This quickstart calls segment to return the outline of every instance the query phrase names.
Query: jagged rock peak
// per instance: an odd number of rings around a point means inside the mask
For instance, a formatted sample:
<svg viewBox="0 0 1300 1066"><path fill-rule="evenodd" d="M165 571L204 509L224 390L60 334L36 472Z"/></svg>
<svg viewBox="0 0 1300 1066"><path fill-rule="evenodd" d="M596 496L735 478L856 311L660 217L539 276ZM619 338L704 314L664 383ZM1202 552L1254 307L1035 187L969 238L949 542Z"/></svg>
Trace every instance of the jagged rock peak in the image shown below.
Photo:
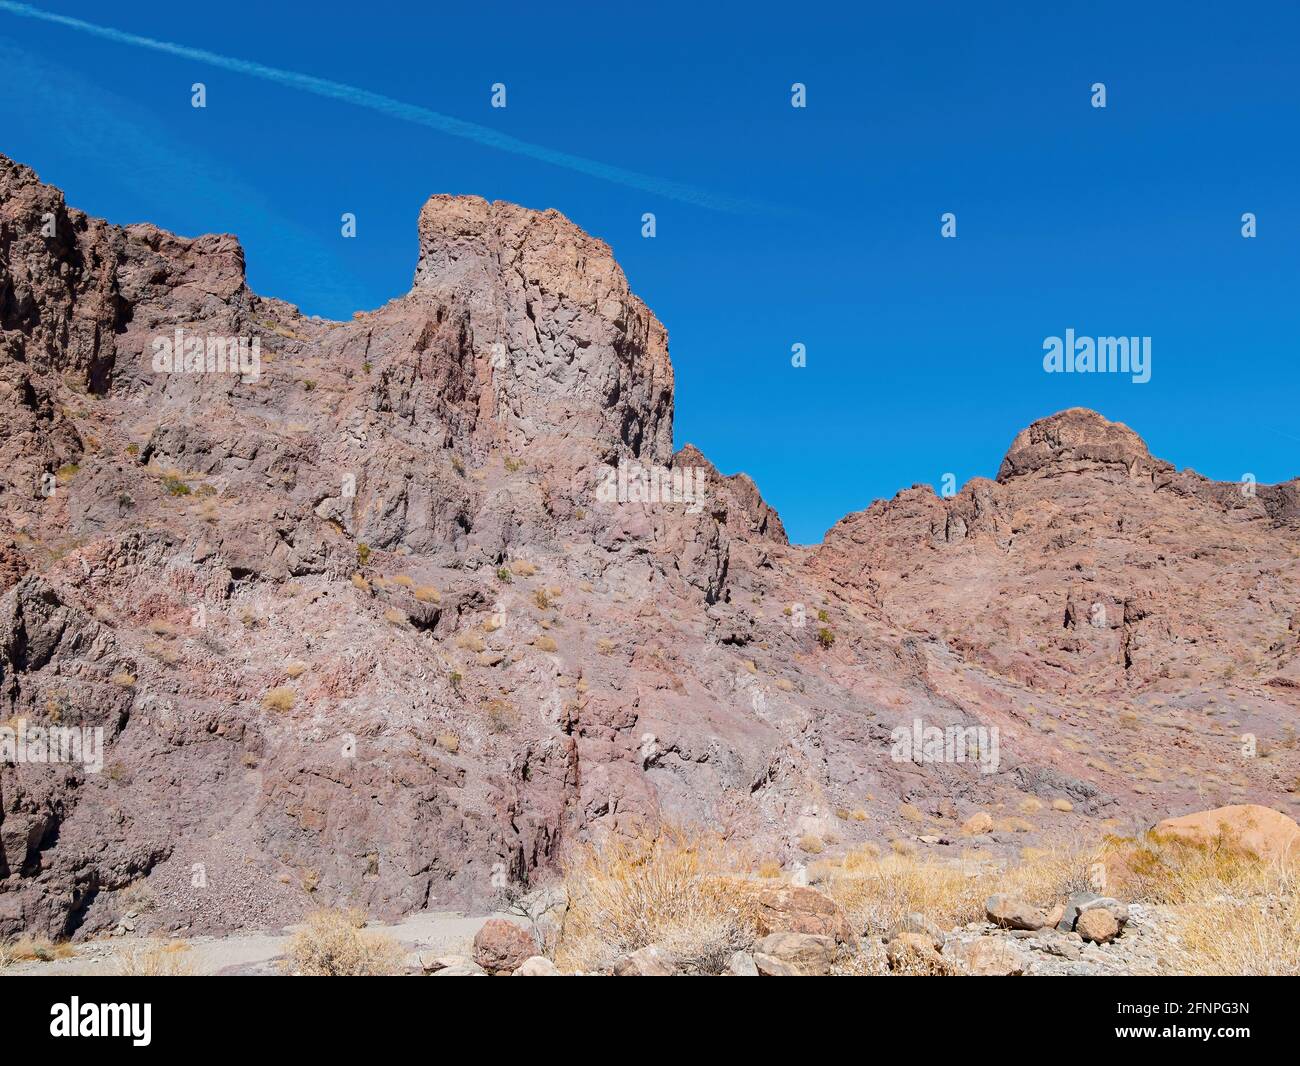
<svg viewBox="0 0 1300 1066"><path fill-rule="evenodd" d="M1018 433L1002 462L997 478L999 482L1041 471L1054 472L1076 471L1090 469L1123 468L1130 477L1149 475L1158 471L1172 470L1172 465L1152 457L1144 441L1124 424L1110 421L1100 414L1087 408L1075 407L1036 421Z"/></svg>
<svg viewBox="0 0 1300 1066"><path fill-rule="evenodd" d="M612 436L634 455L664 464L671 458L673 376L666 329L630 288L608 245L591 236L556 210L536 211L503 201L491 202L476 196L432 195L419 213L419 256L411 298L454 302L467 308L477 343L498 346L495 364L501 372L497 391L509 395L522 388L551 395L558 407L608 408L614 432L593 433L602 452Z"/></svg>

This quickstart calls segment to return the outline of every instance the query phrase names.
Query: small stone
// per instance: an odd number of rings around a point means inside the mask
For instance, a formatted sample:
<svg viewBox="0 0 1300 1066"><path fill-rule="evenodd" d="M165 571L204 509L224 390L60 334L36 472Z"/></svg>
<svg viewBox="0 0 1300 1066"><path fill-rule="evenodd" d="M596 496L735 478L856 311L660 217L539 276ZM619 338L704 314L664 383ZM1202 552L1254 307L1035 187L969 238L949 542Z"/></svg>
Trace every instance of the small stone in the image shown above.
<svg viewBox="0 0 1300 1066"><path fill-rule="evenodd" d="M731 958L725 972L730 975L739 976L761 976L753 955L747 952L738 951Z"/></svg>
<svg viewBox="0 0 1300 1066"><path fill-rule="evenodd" d="M935 949L931 938L926 934L903 932L892 938L886 946L886 958L891 969L933 973L942 971L944 965L942 957Z"/></svg>
<svg viewBox="0 0 1300 1066"><path fill-rule="evenodd" d="M995 894L986 901L985 908L988 919L996 925L1004 928L1026 930L1037 930L1047 925L1047 916L1039 909L1021 900L1001 894Z"/></svg>
<svg viewBox="0 0 1300 1066"><path fill-rule="evenodd" d="M1076 923L1076 930L1085 940L1100 944L1109 943L1119 934L1120 924L1110 911L1100 907L1095 907L1083 911L1079 916Z"/></svg>
<svg viewBox="0 0 1300 1066"><path fill-rule="evenodd" d="M836 951L836 943L833 937L793 932L777 932L764 937L754 945L754 952L778 959L794 967L806 976L823 976L828 974Z"/></svg>
<svg viewBox="0 0 1300 1066"><path fill-rule="evenodd" d="M471 962L466 961L444 967L436 971L432 976L488 976L487 972L482 968Z"/></svg>
<svg viewBox="0 0 1300 1066"><path fill-rule="evenodd" d="M945 933L934 923L918 913L911 913L898 923L886 939L891 940L902 933L913 933L929 937L935 949L939 950L943 947L945 940Z"/></svg>
<svg viewBox="0 0 1300 1066"><path fill-rule="evenodd" d="M670 957L659 946L651 944L620 958L614 965L614 974L618 976L671 976L677 973Z"/></svg>
<svg viewBox="0 0 1300 1066"><path fill-rule="evenodd" d="M995 937L983 937L970 943L952 942L945 948L944 957L954 959L969 974L977 976L1017 976L1025 974L1027 960L1020 950L1013 948L1010 944Z"/></svg>
<svg viewBox="0 0 1300 1066"><path fill-rule="evenodd" d="M759 976L801 976L800 972L790 964L774 957L757 952L751 955Z"/></svg>
<svg viewBox="0 0 1300 1066"><path fill-rule="evenodd" d="M560 976L560 971L552 961L543 956L535 955L525 960L522 964L513 971L513 976Z"/></svg>

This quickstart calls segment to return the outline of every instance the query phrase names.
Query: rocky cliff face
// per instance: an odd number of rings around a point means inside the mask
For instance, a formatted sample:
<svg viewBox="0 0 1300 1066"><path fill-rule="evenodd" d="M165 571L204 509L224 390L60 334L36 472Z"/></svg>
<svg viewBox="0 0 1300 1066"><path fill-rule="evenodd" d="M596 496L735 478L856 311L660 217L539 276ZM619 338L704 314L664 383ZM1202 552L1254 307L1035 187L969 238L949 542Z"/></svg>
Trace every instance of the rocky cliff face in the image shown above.
<svg viewBox="0 0 1300 1066"><path fill-rule="evenodd" d="M976 480L950 500L918 487L840 522L817 550L788 546L779 518L747 476L724 477L692 446L672 453L672 372L664 328L632 293L607 248L558 215L467 197L433 197L419 215L420 254L411 293L347 323L316 321L246 288L240 245L228 235L183 239L147 226L116 227L81 215L27 169L0 158L0 724L9 730L102 729L102 767L0 755L0 936L23 927L82 937L112 926L130 905L158 930L212 931L295 919L310 900L353 903L385 917L428 906L481 906L546 880L571 842L669 819L714 826L787 864L868 838L943 848L975 810L995 815L969 846L992 851L1244 797L1294 811L1296 483L1260 488L1253 497L1153 459L1135 433L1087 411L1066 411L1019 434L996 481ZM894 729L916 722L1000 729L999 763L894 761ZM1239 755L1244 732L1255 734L1264 756Z"/></svg>

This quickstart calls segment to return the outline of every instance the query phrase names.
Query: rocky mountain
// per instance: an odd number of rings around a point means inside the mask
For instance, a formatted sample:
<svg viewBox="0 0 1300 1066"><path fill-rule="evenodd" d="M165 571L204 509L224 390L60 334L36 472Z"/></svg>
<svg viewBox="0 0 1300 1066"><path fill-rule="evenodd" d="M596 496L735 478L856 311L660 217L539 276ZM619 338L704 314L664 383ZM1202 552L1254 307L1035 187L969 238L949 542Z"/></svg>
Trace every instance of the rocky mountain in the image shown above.
<svg viewBox="0 0 1300 1066"><path fill-rule="evenodd" d="M433 196L419 213L419 256L410 293L348 322L322 321L248 290L240 244L231 236L178 237L148 225L116 226L85 216L25 167L0 157L0 718L11 737L103 729L102 767L0 754L0 936L25 928L81 938L113 926L134 894L148 892L155 928L198 933L293 920L309 898L355 905L389 918L432 906L482 907L551 878L569 844L664 821L710 825L788 867L867 840L993 855L1235 801L1298 812L1297 487L1218 484L1154 458L1134 431L1079 408L1045 418L1016 435L995 481L977 479L949 499L918 485L839 522L818 548L789 546L777 514L746 475L723 476L691 445L673 453L673 378L665 329L630 289L609 248L559 215L468 197ZM901 739L961 726L971 742L962 759L899 755Z"/></svg>

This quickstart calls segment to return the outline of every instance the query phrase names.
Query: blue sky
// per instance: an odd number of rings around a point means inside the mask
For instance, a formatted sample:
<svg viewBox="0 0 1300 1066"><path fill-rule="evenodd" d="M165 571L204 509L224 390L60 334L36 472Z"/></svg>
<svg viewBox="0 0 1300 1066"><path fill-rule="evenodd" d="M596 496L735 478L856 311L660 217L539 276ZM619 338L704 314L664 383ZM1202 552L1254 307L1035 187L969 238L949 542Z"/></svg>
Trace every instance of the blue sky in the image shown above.
<svg viewBox="0 0 1300 1066"><path fill-rule="evenodd" d="M0 149L66 190L70 203L119 223L148 220L181 233L236 232L245 246L253 288L338 319L406 292L415 265L417 209L432 192L470 193L561 211L612 246L633 287L667 325L677 378L676 441L696 443L724 472L748 471L799 542L814 542L841 516L915 483L993 475L1016 430L1069 405L1090 406L1137 429L1156 454L1219 479L1282 480L1299 474L1300 282L1300 9L1284 4L1043 4L775 5L468 4L415 11L409 3L279 5L231 0L220 5L48 3L34 6L122 31L349 85L576 157L702 191L725 211L496 148L349 102L0 11ZM1139 386L1119 375L1044 374L1042 341L1071 327L1080 335L1150 335L1152 380ZM940 239L940 214L956 213L958 238ZM339 236L342 212L358 215L357 239ZM192 82L207 84L208 108L190 107ZM790 107L790 85L807 84L808 108ZM507 84L508 107L490 107L492 83ZM1242 213L1257 214L1258 237L1241 238ZM1091 84L1106 83L1107 108L1090 106ZM657 237L641 238L641 215L657 215ZM792 344L806 345L807 367L790 366Z"/></svg>

